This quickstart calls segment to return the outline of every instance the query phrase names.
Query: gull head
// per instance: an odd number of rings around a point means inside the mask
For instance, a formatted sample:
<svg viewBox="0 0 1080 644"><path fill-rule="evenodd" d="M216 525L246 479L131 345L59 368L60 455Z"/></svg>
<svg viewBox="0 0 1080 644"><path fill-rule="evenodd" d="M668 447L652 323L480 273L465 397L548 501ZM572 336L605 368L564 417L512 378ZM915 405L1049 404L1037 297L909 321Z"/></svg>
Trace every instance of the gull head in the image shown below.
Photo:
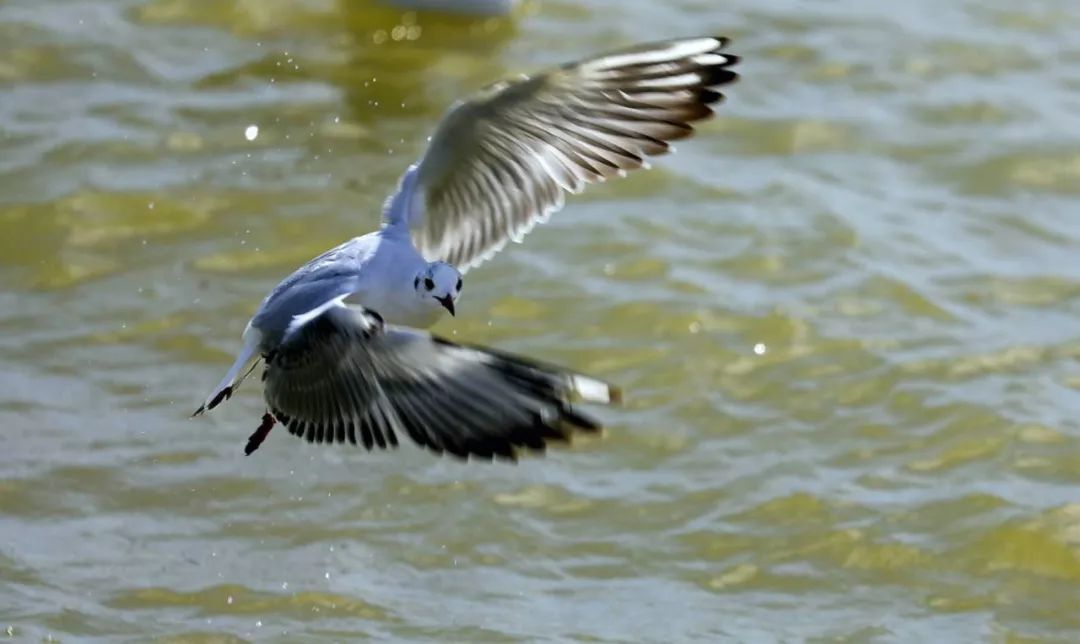
<svg viewBox="0 0 1080 644"><path fill-rule="evenodd" d="M438 261L430 263L415 276L413 283L414 288L419 297L430 304L440 306L448 311L451 315L455 315L455 304L460 294L463 285L461 273L451 265L442 261Z"/></svg>

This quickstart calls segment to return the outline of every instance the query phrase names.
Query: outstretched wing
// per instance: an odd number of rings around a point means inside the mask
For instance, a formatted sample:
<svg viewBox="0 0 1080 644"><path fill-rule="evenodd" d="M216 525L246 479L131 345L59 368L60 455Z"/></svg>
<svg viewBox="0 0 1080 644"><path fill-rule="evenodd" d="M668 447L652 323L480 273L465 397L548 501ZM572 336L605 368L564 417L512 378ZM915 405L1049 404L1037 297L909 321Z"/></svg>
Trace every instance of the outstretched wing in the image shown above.
<svg viewBox="0 0 1080 644"><path fill-rule="evenodd" d="M333 306L294 331L268 358L265 374L265 399L274 417L287 426L291 434L305 437L309 442L362 444L366 448L397 446L401 433L430 450L461 456L515 458L516 448L544 449L549 440L567 441L574 431L597 431L599 424L571 408L571 397L598 403L612 403L619 394L608 385L584 376L489 349L455 344L420 331L384 325L379 315L359 307Z"/></svg>
<svg viewBox="0 0 1080 644"><path fill-rule="evenodd" d="M429 261L446 260L464 272L495 254L510 240L519 241L535 225L563 206L565 192L579 193L584 186L646 165L645 157L667 153L670 141L691 135L691 123L712 116L710 105L723 98L717 88L736 80L737 74L730 69L739 59L722 51L728 42L725 38L702 37L641 45L552 69L542 74L494 84L477 96L451 108L440 123L421 162L404 175L397 193L389 200L385 215L390 224L407 224L418 249Z"/></svg>

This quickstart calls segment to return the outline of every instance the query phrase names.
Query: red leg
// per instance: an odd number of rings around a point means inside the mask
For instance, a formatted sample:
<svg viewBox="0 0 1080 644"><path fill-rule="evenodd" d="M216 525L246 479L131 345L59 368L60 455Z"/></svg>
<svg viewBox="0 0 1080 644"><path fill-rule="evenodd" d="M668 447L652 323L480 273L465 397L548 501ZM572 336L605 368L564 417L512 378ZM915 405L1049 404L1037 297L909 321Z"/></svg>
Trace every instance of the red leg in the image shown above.
<svg viewBox="0 0 1080 644"><path fill-rule="evenodd" d="M249 455L259 448L259 447L266 438L275 424L275 418L269 413L265 413L263 417L260 425L253 434L249 437L247 445L245 447L245 455Z"/></svg>

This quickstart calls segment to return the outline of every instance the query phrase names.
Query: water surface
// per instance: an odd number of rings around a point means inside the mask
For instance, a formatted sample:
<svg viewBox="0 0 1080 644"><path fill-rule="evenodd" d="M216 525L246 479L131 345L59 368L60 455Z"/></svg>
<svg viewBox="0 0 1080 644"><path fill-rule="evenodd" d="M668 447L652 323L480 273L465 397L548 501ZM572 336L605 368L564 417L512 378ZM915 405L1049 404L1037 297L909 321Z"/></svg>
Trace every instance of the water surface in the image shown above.
<svg viewBox="0 0 1080 644"><path fill-rule="evenodd" d="M531 2L513 19L443 18L382 8L363 0L8 0L0 4L0 285L0 628L19 641L342 641L360 638L421 641L1076 641L1080 634L1080 17L1068 0L892 3L731 0ZM263 411L254 387L206 419L187 418L232 359L243 325L266 290L302 260L377 225L380 204L450 101L496 78L632 42L700 33L731 35L744 77L717 118L647 173L592 189L512 251L469 275L458 318L441 323L438 332L571 365L623 385L628 404L600 412L608 433L518 465L463 464L410 449L378 453L314 446L276 434L250 459L241 450Z"/></svg>

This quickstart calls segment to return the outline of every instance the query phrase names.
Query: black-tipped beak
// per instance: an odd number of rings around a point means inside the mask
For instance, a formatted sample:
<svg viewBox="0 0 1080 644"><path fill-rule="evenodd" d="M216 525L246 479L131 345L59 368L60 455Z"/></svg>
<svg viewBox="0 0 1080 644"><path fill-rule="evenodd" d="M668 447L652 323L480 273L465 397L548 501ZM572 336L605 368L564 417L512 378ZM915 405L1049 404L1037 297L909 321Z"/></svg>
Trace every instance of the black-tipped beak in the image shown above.
<svg viewBox="0 0 1080 644"><path fill-rule="evenodd" d="M436 297L435 299L449 312L451 316L455 316L455 311L454 302L452 296L449 294L441 298Z"/></svg>

